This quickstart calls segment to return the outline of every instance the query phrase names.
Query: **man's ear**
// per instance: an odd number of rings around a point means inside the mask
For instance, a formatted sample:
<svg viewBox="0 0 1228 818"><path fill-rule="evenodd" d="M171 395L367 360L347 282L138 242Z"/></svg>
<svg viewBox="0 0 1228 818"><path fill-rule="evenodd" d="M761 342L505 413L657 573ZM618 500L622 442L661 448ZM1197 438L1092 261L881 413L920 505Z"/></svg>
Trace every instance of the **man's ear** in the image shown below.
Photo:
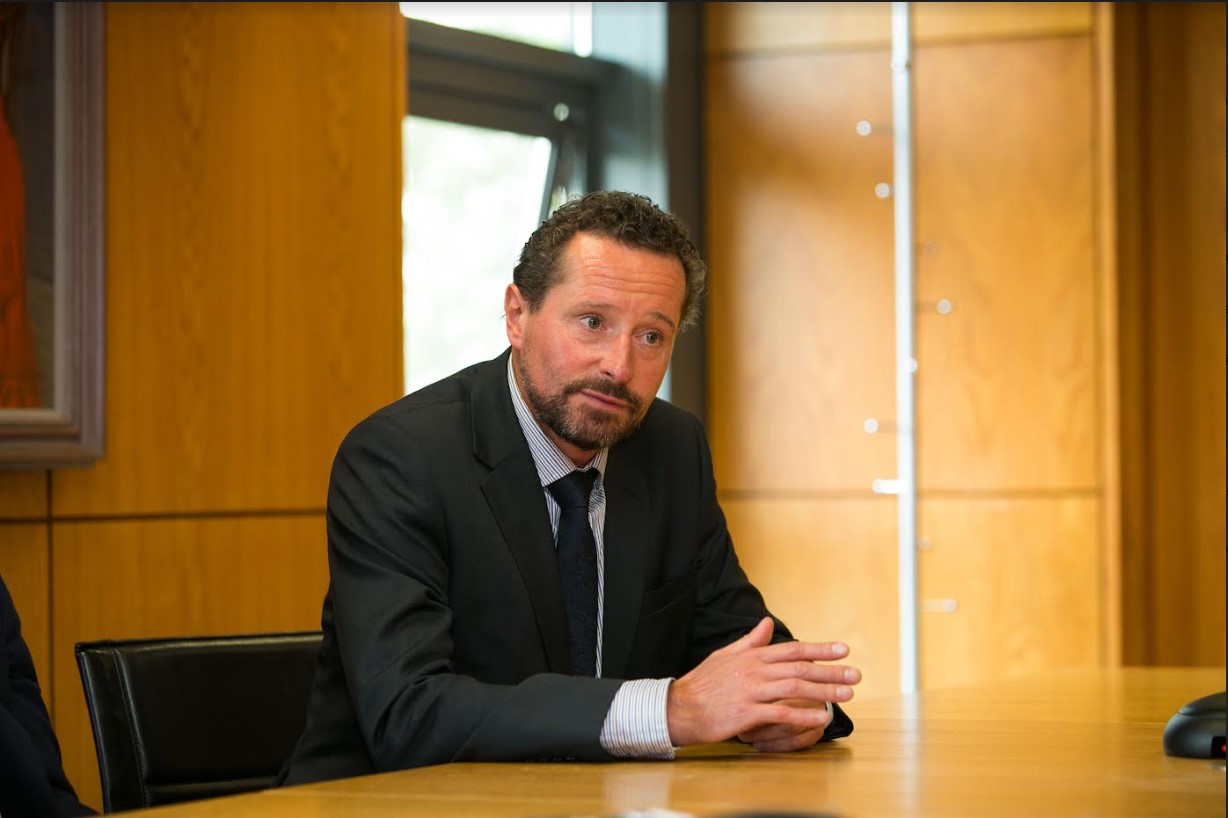
<svg viewBox="0 0 1228 818"><path fill-rule="evenodd" d="M528 306L518 288L515 284L509 284L505 291L504 305L506 330L509 343L513 348L519 350L523 344L524 330L524 321L529 311Z"/></svg>

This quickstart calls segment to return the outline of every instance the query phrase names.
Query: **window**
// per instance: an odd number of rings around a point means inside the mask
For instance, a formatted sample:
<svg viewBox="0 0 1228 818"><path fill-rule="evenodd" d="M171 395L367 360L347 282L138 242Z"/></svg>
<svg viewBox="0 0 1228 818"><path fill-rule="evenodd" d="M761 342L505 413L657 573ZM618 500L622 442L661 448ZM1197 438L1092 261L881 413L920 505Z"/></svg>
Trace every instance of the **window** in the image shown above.
<svg viewBox="0 0 1228 818"><path fill-rule="evenodd" d="M422 20L452 28L481 33L586 57L592 55L592 3L568 2L506 3L406 2L399 4L404 17Z"/></svg>
<svg viewBox="0 0 1228 818"><path fill-rule="evenodd" d="M400 4L407 19L408 116L404 125L404 292L406 391L417 389L474 362L494 357L507 346L502 310L503 293L525 238L568 195L602 187L635 190L678 212L691 225L699 242L698 11L692 4L638 3L410 3ZM702 416L702 354L702 331L681 335L661 396L675 393L680 360L688 362L684 405ZM676 148L686 172L666 168L665 111L680 119L673 132L689 142ZM671 52L681 40L687 70L677 71ZM685 180L681 206L668 195L676 177ZM664 100L671 88L686 95L680 104L667 106Z"/></svg>
<svg viewBox="0 0 1228 818"><path fill-rule="evenodd" d="M417 389L474 362L497 356L507 345L501 309L503 294L525 238L566 196L590 188L598 159L589 128L598 95L615 67L601 61L472 32L449 28L414 18L408 21L410 114L404 122L404 247L403 272L406 391ZM450 15L482 9L486 4L420 4L443 7ZM570 13L556 14L555 36L571 29ZM571 4L546 4L567 12ZM548 33L552 27L540 24L535 30ZM542 12L537 22L552 17Z"/></svg>

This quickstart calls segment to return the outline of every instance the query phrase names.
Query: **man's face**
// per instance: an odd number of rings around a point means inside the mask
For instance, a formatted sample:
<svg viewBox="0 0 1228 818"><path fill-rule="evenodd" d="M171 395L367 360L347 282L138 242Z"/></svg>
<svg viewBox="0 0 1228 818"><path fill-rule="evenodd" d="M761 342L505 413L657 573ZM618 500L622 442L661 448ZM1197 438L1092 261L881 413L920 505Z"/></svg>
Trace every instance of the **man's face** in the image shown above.
<svg viewBox="0 0 1228 818"><path fill-rule="evenodd" d="M507 288L505 304L508 337L513 350L513 366L521 392L539 424L563 453L581 466L598 450L618 442L636 431L665 375L680 320L686 284L681 262L674 257L626 247L605 237L580 232L566 245L561 259L562 276L532 314L514 283Z"/></svg>

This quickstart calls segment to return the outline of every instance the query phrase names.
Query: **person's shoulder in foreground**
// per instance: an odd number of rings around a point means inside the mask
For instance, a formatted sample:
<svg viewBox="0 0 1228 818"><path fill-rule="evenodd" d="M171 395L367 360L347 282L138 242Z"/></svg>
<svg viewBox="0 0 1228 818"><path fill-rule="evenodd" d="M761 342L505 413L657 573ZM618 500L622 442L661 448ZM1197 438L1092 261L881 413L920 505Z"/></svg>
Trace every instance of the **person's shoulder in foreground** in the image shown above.
<svg viewBox="0 0 1228 818"><path fill-rule="evenodd" d="M0 575L0 722L0 815L4 818L48 818L97 814L80 801L63 770L60 748L44 703L32 659L21 632L20 619L6 584Z"/></svg>
<svg viewBox="0 0 1228 818"><path fill-rule="evenodd" d="M841 642L799 642L772 615L739 564L716 494L709 447L697 418L657 398L677 335L696 322L707 269L681 220L637 194L601 191L572 199L553 212L527 240L503 297L508 350L376 411L347 434L333 463L326 512L331 583L322 610L323 643L306 727L281 781L294 783L445 762L558 758L604 760L618 757L669 758L678 746L737 738L765 751L796 750L852 732L852 723L836 703L848 701L861 673L841 664L848 650ZM571 551L554 542L562 514L550 485L574 470L597 471L588 505L589 552L596 551L596 610L573 606L574 588L559 566Z"/></svg>

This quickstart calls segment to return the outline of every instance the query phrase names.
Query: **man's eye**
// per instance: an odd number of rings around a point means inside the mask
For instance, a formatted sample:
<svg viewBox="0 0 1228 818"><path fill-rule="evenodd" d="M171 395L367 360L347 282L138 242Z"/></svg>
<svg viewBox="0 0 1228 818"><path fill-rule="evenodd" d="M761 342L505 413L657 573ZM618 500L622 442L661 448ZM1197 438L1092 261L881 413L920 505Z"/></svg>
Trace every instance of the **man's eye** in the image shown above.
<svg viewBox="0 0 1228 818"><path fill-rule="evenodd" d="M595 316L585 316L582 320L582 322L586 328L593 330L600 328L601 324L601 319Z"/></svg>
<svg viewBox="0 0 1228 818"><path fill-rule="evenodd" d="M663 340L663 336L661 333L654 331L650 331L644 334L645 342L653 346L659 345Z"/></svg>

